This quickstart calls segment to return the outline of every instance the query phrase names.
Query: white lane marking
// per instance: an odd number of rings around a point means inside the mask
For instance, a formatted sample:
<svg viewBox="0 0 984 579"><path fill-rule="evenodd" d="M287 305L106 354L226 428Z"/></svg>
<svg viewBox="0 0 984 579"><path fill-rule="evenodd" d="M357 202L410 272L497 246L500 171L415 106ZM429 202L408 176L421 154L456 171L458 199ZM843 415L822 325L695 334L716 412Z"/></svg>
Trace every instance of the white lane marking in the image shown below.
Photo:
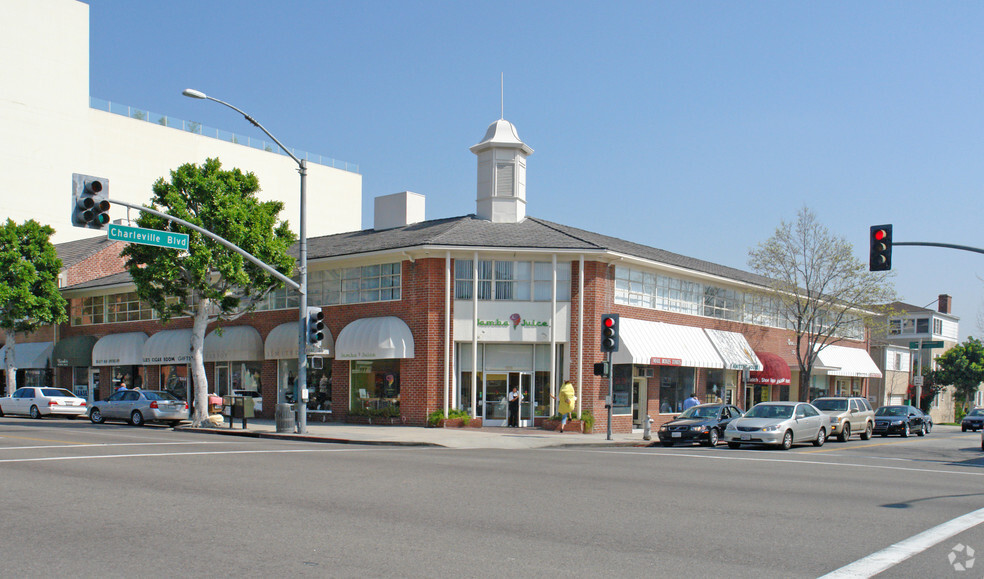
<svg viewBox="0 0 984 579"><path fill-rule="evenodd" d="M12 459L0 459L0 463L39 462L70 460L120 458L189 456L235 454L262 454L336 452L354 452L374 450L382 450L382 448L340 448L338 449L293 449L271 450L243 450L221 451L181 452L124 454L110 455L67 456Z"/></svg>
<svg viewBox="0 0 984 579"><path fill-rule="evenodd" d="M638 454L656 457L678 457L697 458L713 460L730 460L741 461L786 463L844 467L868 468L872 469L947 474L984 477L984 472L973 472L949 470L915 468L881 465L871 465L851 463L838 463L822 461L789 459L731 456L716 456L709 454L659 453L636 451L618 451L617 454ZM580 451L597 453L604 452L611 454L612 450L592 449L576 449ZM573 449L552 449L569 452Z"/></svg>
<svg viewBox="0 0 984 579"><path fill-rule="evenodd" d="M141 442L119 443L83 443L83 442L72 444L50 445L25 446L17 447L0 447L0 452L11 450L27 450L42 449L65 448L89 448L112 447L135 446L203 445L217 445L232 444L235 442L229 441L190 441L188 442Z"/></svg>
<svg viewBox="0 0 984 579"><path fill-rule="evenodd" d="M831 579L865 577L871 577L886 570L919 553L951 537L972 527L984 522L984 508L972 512L943 523L849 564L823 576Z"/></svg>

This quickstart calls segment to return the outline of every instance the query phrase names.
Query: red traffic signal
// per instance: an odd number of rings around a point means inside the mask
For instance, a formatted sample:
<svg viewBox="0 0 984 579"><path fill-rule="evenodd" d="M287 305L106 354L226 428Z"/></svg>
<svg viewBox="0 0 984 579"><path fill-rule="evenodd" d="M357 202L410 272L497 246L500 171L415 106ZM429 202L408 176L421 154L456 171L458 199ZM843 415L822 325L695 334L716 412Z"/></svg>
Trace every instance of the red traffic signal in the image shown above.
<svg viewBox="0 0 984 579"><path fill-rule="evenodd" d="M606 314L602 316L601 351L606 353L619 351L619 315L615 314Z"/></svg>
<svg viewBox="0 0 984 579"><path fill-rule="evenodd" d="M870 227L870 235L869 239L870 243L869 268L870 271L886 271L891 270L892 244L892 224L878 225Z"/></svg>

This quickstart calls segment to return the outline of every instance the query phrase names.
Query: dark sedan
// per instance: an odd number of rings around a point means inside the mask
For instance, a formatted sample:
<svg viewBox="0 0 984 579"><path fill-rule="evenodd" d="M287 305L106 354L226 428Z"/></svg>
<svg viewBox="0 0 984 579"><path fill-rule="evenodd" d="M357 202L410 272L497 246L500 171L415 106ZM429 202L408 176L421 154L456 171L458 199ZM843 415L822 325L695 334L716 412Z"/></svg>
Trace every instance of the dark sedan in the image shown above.
<svg viewBox="0 0 984 579"><path fill-rule="evenodd" d="M891 434L898 434L906 438L913 433L923 437L932 430L932 422L930 417L914 406L906 405L892 405L879 407L875 412L875 421L873 434L884 436Z"/></svg>
<svg viewBox="0 0 984 579"><path fill-rule="evenodd" d="M730 421L741 416L743 412L735 406L722 404L704 404L691 407L672 421L662 425L657 432L662 446L671 446L676 443L683 443L692 444L696 441L705 446L716 446L725 428Z"/></svg>
<svg viewBox="0 0 984 579"><path fill-rule="evenodd" d="M961 420L961 428L963 432L970 430L976 431L984 428L984 409L980 408L971 411Z"/></svg>

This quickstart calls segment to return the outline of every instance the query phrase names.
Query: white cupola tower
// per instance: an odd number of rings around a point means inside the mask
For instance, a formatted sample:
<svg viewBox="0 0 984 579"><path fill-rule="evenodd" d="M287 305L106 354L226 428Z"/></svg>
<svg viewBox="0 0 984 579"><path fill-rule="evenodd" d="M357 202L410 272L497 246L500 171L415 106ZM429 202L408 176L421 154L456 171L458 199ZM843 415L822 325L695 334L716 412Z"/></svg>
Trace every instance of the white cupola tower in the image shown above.
<svg viewBox="0 0 984 579"><path fill-rule="evenodd" d="M503 118L490 124L482 141L469 149L478 156L477 199L477 217L497 223L520 223L526 218L526 158L534 151L521 141L514 126Z"/></svg>

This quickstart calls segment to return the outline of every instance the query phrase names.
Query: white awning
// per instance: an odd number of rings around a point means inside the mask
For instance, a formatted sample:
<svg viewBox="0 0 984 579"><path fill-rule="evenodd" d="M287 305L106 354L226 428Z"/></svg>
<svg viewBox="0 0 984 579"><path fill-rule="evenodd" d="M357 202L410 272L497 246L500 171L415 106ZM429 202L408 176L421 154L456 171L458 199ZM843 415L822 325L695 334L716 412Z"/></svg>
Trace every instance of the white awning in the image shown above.
<svg viewBox="0 0 984 579"><path fill-rule="evenodd" d="M143 348L148 336L143 332L131 332L127 333L111 334L100 338L93 347L92 354L92 366L139 365L143 365Z"/></svg>
<svg viewBox="0 0 984 579"><path fill-rule="evenodd" d="M179 330L164 330L151 335L144 344L142 356L142 364L151 365L189 364L192 360L191 345L192 329L181 329Z"/></svg>
<svg viewBox="0 0 984 579"><path fill-rule="evenodd" d="M725 369L740 370L761 371L763 366L744 336L740 333L711 329L704 329L708 337L724 361Z"/></svg>
<svg viewBox="0 0 984 579"><path fill-rule="evenodd" d="M723 369L726 365L705 332L701 328L625 318L620 318L620 349L613 354L613 364L633 364L696 367Z"/></svg>
<svg viewBox="0 0 984 579"><path fill-rule="evenodd" d="M275 327L268 335L264 344L264 355L266 359L297 359L299 340L300 339L298 322L288 322ZM332 355L335 345L330 331L326 327L324 331L325 336L322 342L322 347L320 351L309 351L308 355L315 356L328 357Z"/></svg>
<svg viewBox="0 0 984 579"><path fill-rule="evenodd" d="M414 358L414 343L412 333L404 321L396 317L387 316L385 317L365 318L357 320L347 325L340 333L336 345L335 358L340 359L366 360L381 359Z"/></svg>
<svg viewBox="0 0 984 579"><path fill-rule="evenodd" d="M879 378L883 376L881 372L866 350L857 348L851 348L829 344L818 352L818 361L820 365L827 368L827 375L838 376L862 377Z"/></svg>
<svg viewBox="0 0 984 579"><path fill-rule="evenodd" d="M17 369L42 369L50 366L50 359L52 354L54 342L14 343L14 364ZM6 362L7 345L0 348L0 370L5 367Z"/></svg>
<svg viewBox="0 0 984 579"><path fill-rule="evenodd" d="M260 361L264 359L264 344L259 332L251 326L233 326L222 328L219 336L219 329L214 330L206 335L204 345L204 362Z"/></svg>

